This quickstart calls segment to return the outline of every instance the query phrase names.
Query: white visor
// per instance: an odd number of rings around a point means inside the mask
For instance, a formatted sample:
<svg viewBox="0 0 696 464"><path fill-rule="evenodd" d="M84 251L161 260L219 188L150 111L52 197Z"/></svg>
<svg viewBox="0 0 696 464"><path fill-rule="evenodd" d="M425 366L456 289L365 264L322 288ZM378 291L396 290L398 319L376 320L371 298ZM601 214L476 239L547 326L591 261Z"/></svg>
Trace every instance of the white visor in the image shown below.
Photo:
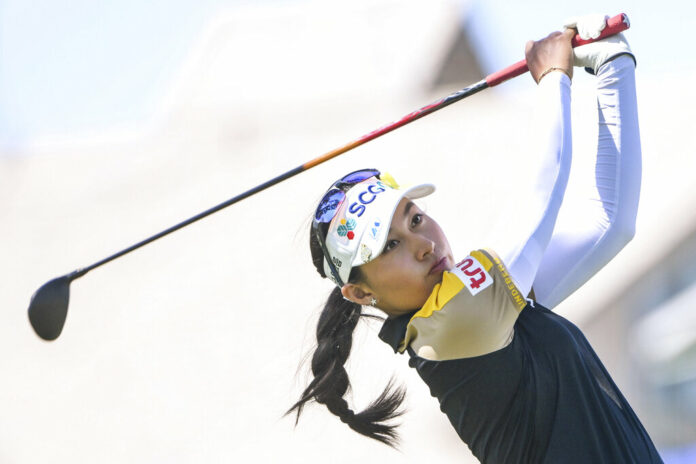
<svg viewBox="0 0 696 464"><path fill-rule="evenodd" d="M416 199L424 197L434 192L435 186L431 184L423 184L401 188L384 174L384 181L373 177L355 185L348 191L335 216L330 223L325 240L327 249L342 281L347 283L352 268L369 262L380 255L386 243L393 215L402 198ZM325 258L324 263L325 275L336 283L328 263Z"/></svg>

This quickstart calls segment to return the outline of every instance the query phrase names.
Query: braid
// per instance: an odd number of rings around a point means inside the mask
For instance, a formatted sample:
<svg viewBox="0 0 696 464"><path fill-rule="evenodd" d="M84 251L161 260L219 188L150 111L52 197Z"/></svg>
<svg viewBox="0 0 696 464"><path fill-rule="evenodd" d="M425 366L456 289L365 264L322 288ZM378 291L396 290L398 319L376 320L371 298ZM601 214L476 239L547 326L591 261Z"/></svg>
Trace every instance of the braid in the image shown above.
<svg viewBox="0 0 696 464"><path fill-rule="evenodd" d="M299 401L293 405L287 413L296 412L296 423L306 402L313 400L324 405L343 422L357 432L394 447L397 441L396 425L384 423L401 415L403 411L398 410L404 399L404 390L400 388L394 389L391 380L379 397L375 400L363 411L356 414L343 397L350 387L349 377L344 367L351 351L353 331L362 315L361 305L345 300L338 287L332 291L320 316L317 327L317 346L312 358L311 367L314 378L303 392Z"/></svg>

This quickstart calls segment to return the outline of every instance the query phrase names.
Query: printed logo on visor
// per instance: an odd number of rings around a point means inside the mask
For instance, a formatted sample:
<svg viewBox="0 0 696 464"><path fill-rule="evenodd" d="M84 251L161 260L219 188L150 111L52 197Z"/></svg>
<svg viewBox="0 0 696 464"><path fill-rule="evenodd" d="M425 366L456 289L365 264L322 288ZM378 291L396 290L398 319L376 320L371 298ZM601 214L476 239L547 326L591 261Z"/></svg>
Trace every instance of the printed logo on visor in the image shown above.
<svg viewBox="0 0 696 464"><path fill-rule="evenodd" d="M363 263L364 264L365 264L371 261L372 257L372 251L365 243L361 244L360 253L361 259Z"/></svg>
<svg viewBox="0 0 696 464"><path fill-rule="evenodd" d="M340 224L337 229L338 235L342 237L345 236L350 240L354 239L354 234L353 230L356 226L356 221L353 219L341 219Z"/></svg>
<svg viewBox="0 0 696 464"><path fill-rule="evenodd" d="M382 182L378 181L376 183L368 185L367 188L357 195L357 201L352 202L348 207L348 211L356 216L361 217L365 211L367 206L374 202L378 195L386 191L388 187L386 187Z"/></svg>
<svg viewBox="0 0 696 464"><path fill-rule="evenodd" d="M370 228L370 235L373 240L377 240L377 236L381 225L381 221L382 220L379 219L375 220Z"/></svg>

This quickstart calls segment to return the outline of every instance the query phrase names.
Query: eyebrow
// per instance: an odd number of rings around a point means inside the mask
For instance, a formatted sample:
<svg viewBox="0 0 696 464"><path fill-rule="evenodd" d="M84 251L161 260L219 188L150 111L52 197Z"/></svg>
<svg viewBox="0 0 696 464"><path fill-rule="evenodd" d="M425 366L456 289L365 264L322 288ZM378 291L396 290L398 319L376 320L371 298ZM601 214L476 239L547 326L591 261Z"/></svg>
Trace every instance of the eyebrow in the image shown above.
<svg viewBox="0 0 696 464"><path fill-rule="evenodd" d="M411 201L409 201L406 206L404 212L404 216L408 216L410 210L415 204Z"/></svg>

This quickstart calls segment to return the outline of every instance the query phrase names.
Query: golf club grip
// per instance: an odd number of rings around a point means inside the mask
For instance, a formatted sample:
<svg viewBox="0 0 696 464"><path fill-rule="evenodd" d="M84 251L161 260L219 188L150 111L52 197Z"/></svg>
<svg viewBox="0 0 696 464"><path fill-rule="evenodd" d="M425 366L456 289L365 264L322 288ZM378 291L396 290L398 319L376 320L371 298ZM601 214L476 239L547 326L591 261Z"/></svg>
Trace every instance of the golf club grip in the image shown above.
<svg viewBox="0 0 696 464"><path fill-rule="evenodd" d="M630 26L628 18L624 12L608 19L605 27L597 38L584 40L577 35L572 39L571 44L573 48L579 46L594 42L627 30ZM526 60L522 60L514 64L487 76L485 80L489 88L525 73L528 71Z"/></svg>

